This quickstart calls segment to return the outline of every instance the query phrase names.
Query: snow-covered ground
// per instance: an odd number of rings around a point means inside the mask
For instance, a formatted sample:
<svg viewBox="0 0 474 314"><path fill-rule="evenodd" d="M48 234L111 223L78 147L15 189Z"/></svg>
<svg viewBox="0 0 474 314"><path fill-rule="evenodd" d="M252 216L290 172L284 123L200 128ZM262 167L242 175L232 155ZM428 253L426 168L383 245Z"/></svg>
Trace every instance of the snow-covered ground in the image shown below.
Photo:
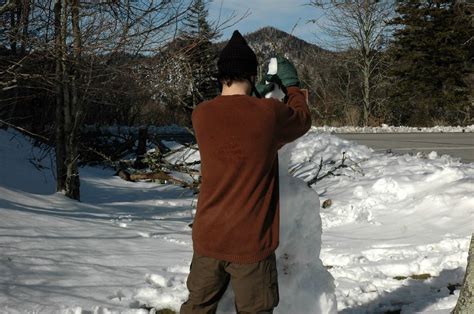
<svg viewBox="0 0 474 314"><path fill-rule="evenodd" d="M469 132L474 132L474 125L464 126L445 126L423 127L395 126L390 126L386 124L383 124L379 127L364 127L350 126L336 127L326 126L316 127L312 128L321 132L338 133L443 133L462 132L460 133Z"/></svg>
<svg viewBox="0 0 474 314"><path fill-rule="evenodd" d="M0 129L0 313L23 313L28 312L51 313L148 313L139 307L144 304L177 310L187 294L185 284L192 252L190 224L195 198L190 191L175 186L144 182L134 183L123 181L109 170L89 167L81 169L82 202L74 202L55 192L50 160L17 133ZM313 186L323 202L330 199L333 205L321 209L323 230L321 260L335 278L338 309L343 313L369 313L400 310L404 313L440 311L447 314L456 302L466 263L469 239L474 227L474 163L464 164L453 158L432 153L427 156L393 155L377 153L368 148L339 138L334 135L312 130L296 144L292 157L292 172L299 177L308 180L314 177L323 159L321 175L336 167L345 151L347 167L336 170L337 176L328 176ZM294 314L301 314L295 306Z"/></svg>

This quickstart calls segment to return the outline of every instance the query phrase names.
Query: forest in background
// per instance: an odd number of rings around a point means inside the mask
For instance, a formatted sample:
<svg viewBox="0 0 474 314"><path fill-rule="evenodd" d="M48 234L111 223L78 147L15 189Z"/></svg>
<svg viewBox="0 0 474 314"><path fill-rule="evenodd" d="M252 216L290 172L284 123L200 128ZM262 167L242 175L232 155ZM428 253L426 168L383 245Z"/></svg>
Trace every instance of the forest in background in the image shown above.
<svg viewBox="0 0 474 314"><path fill-rule="evenodd" d="M218 21L208 20L208 0L125 1L37 0L0 0L0 127L18 126L55 148L57 188L73 198L79 199L79 178L78 161L86 156L83 143L88 143L87 151L97 150L99 134L84 131L84 126L118 125L123 126L156 126L174 124L190 127L190 116L193 108L202 101L218 94L219 88L215 78L218 53L225 43L220 37L224 29L231 28L246 17L233 15ZM331 1L309 0L308 5L324 9L326 23L319 28L333 41L324 49L269 26L245 36L260 60L260 75L264 72L265 60L282 53L296 64L304 88L308 89L314 125L365 125L376 126L382 124L420 126L447 125L469 125L474 123L474 77L473 62L474 6L465 0L451 1ZM125 139L133 146L135 139Z"/></svg>
<svg viewBox="0 0 474 314"><path fill-rule="evenodd" d="M113 1L109 2L0 0L0 118L40 133L54 125L58 86L74 77L79 93L82 115L81 122L85 124L154 125L178 124L189 125L189 115L196 104L219 93L215 77L218 52L226 42L219 41L222 30L243 17L232 17L219 25L208 19L207 1ZM338 44L324 49L272 27L266 27L245 36L258 55L263 70L265 60L282 53L296 63L304 87L309 90L314 125L378 125L382 124L421 126L446 125L468 125L473 123L473 62L474 6L463 1L401 1L396 6L367 1L357 1L347 4L336 5L337 1L312 1L312 5L324 7L330 22L321 27ZM57 29L55 14L62 2L65 12L63 29ZM82 28L74 33L74 14L75 2L77 6L77 24ZM58 78L58 58L66 71ZM63 48L54 40L63 32ZM75 50L75 40L83 41Z"/></svg>

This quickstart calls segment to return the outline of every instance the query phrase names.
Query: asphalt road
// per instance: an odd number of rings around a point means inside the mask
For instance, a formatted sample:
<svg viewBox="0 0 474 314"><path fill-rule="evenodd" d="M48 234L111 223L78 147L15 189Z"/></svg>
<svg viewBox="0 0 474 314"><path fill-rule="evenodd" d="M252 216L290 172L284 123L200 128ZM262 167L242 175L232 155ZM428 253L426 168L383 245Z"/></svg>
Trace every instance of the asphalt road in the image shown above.
<svg viewBox="0 0 474 314"><path fill-rule="evenodd" d="M392 133L388 134L382 133L374 134L336 134L342 138L347 139L372 148L376 151L385 151L390 150L395 153L402 153L400 154L421 152L428 153L435 151L440 155L447 154L452 156L461 158L462 161L467 163L474 162L474 133Z"/></svg>

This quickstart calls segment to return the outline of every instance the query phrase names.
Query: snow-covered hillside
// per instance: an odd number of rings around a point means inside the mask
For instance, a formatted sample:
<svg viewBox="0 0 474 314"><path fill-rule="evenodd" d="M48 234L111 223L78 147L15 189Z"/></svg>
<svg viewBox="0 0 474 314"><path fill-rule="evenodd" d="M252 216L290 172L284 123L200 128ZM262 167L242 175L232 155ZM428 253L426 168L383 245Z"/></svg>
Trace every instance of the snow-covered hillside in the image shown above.
<svg viewBox="0 0 474 314"><path fill-rule="evenodd" d="M131 183L114 176L111 170L89 167L81 169L82 202L74 202L55 192L50 159L15 132L0 130L0 275L0 313L38 312L43 313L148 313L139 306L145 305L177 310L187 294L185 284L192 252L190 224L195 198L190 191L174 186L143 182ZM323 228L321 260L335 278L338 309L344 313L361 313L400 310L404 313L440 311L447 314L455 304L466 265L468 242L474 227L474 164L464 164L450 157L432 153L426 156L376 154L369 148L313 130L296 143L291 160L293 173L306 181L314 177L323 158L322 174L333 169L345 151L347 167L336 171L337 176L329 176L313 185L323 203L330 198L332 205L320 210ZM296 303L294 313L301 314Z"/></svg>

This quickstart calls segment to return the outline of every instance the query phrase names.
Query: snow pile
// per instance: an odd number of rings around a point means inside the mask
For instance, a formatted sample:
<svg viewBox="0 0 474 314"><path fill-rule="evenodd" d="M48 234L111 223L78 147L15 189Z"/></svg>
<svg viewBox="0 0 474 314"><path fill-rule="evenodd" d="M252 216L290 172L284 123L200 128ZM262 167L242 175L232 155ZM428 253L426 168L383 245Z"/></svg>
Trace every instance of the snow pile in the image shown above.
<svg viewBox="0 0 474 314"><path fill-rule="evenodd" d="M167 308L172 308L178 311L180 306L187 298L188 293L186 289L184 289L189 271L189 267L169 267L164 270L168 275L168 278L157 274L148 274L146 277L146 282L151 286L141 289L134 295L134 299L140 304L148 304L146 305L162 309ZM169 274L174 274L170 277Z"/></svg>
<svg viewBox="0 0 474 314"><path fill-rule="evenodd" d="M312 186L323 203L331 199L332 205L319 209L317 195L294 178L282 176L282 180L292 181L289 185L282 184L282 225L281 244L278 250L281 303L276 311L284 313L306 314L310 298L316 307L331 312L335 308L329 271L334 279L338 310L345 313L400 311L404 313L429 312L449 313L457 299L466 264L468 244L474 225L474 164L464 164L445 155L440 157L435 153L413 156L376 153L364 146L343 140L332 134L320 134L313 130L294 144L290 159L290 170L293 175L308 181L320 171L320 175L337 167L344 156L346 165ZM143 182L128 182L114 176L112 171L89 167L81 169L82 202L74 202L55 192L51 159L16 133L0 129L0 285L0 313L146 313L143 307L178 309L187 296L186 281L192 253L191 229L187 226L192 220L192 211L195 198L192 192L175 186ZM317 257L320 245L320 225L323 229L320 261Z"/></svg>
<svg viewBox="0 0 474 314"><path fill-rule="evenodd" d="M313 127L313 129L321 132L332 133L433 133L468 132L474 132L474 125L462 126L445 126L423 127L395 126L390 126L386 124L382 124L381 126L377 127L367 127L349 126L335 127L327 126L317 127Z"/></svg>
<svg viewBox="0 0 474 314"><path fill-rule="evenodd" d="M292 159L293 166L300 177L310 178L319 167L317 159L335 158L342 149L351 157L353 167L341 169L338 176L330 176L317 183L315 188L323 200L331 200L332 205L321 212L323 227L323 246L321 258L336 280L338 307L344 313L384 312L399 309L406 313L453 308L456 301L458 291L453 292L457 284L462 282L470 236L474 227L474 164L464 164L446 155L440 157L435 153L413 156L407 155L397 156L373 153L361 146L343 141L337 137L312 131L298 142L296 152ZM324 143L329 138L332 143L327 150ZM328 150L337 154L328 155Z"/></svg>
<svg viewBox="0 0 474 314"><path fill-rule="evenodd" d="M369 158L372 154L374 150L362 145L358 145L353 142L339 138L333 135L324 133L319 133L311 130L304 136L298 140L297 140L295 148L291 158L291 165L299 164L310 161L319 162L321 158L325 161L334 161L342 158L342 153L346 153L348 157L356 161Z"/></svg>
<svg viewBox="0 0 474 314"><path fill-rule="evenodd" d="M341 139L333 135L324 133L319 133L312 130L297 141L291 158L290 165L291 172L297 177L301 178L308 181L318 175L318 177L336 167L345 159L344 163L349 166L354 165L361 161L368 159L372 155L373 150L365 146L356 144L347 140ZM342 168L341 173L352 173L353 170Z"/></svg>

